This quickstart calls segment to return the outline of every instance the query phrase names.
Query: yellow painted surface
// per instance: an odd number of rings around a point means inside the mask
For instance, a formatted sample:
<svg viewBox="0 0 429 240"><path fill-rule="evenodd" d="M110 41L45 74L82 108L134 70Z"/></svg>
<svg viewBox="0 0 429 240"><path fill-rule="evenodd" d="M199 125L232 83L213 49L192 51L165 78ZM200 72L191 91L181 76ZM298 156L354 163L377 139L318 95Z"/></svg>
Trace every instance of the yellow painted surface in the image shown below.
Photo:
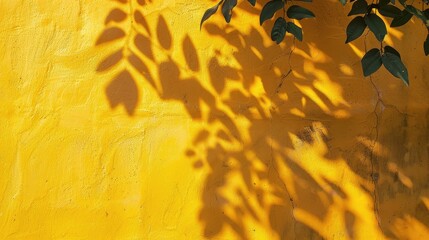
<svg viewBox="0 0 429 240"><path fill-rule="evenodd" d="M215 15L199 30L200 17L214 1L152 0L85 0L75 1L53 0L2 0L0 6L0 239L429 239L429 69L429 60L423 56L422 46L426 31L420 23L411 23L395 31L386 41L400 50L410 73L410 87L406 87L383 69L367 79L361 75L360 59L366 48L379 47L371 34L348 45L344 45L347 10L336 1L316 1L309 7L317 14L317 19L303 20L304 42L293 41L290 35L279 47L272 43L268 34L273 22L258 26L258 12L244 0L234 12L231 24L225 24L220 14ZM405 34L417 29L417 34Z"/></svg>

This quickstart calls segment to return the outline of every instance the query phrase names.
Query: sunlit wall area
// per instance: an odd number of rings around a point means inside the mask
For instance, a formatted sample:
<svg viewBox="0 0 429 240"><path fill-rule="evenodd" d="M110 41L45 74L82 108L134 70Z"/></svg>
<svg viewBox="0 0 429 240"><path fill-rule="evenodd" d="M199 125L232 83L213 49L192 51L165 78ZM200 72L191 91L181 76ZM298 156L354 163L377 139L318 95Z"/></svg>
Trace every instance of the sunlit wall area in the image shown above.
<svg viewBox="0 0 429 240"><path fill-rule="evenodd" d="M0 210L0 239L429 239L429 58L425 57L421 47L427 34L424 26L417 20L395 29L384 41L399 50L410 75L409 87L382 68L370 77L363 77L360 59L368 49L380 45L371 34L345 45L345 29L351 18L346 16L350 9L333 0L298 3L312 10L317 18L299 21L305 33L302 43L288 34L279 46L269 38L273 20L259 25L259 13L265 0L254 7L242 0L234 10L231 23L227 24L219 12L206 21L200 31L200 20L206 9L215 5L217 1L153 0L117 0L39 1L0 1Z"/></svg>

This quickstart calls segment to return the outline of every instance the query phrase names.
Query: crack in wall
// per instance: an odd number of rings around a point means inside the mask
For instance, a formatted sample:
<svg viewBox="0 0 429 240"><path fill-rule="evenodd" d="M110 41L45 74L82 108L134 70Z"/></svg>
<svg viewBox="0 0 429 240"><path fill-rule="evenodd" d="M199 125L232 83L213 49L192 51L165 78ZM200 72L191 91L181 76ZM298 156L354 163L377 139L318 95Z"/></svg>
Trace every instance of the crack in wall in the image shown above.
<svg viewBox="0 0 429 240"><path fill-rule="evenodd" d="M375 162L376 158L374 152L377 144L379 140L380 122L385 109L387 108L392 109L399 114L403 116L408 116L410 115L399 110L396 106L389 104L385 103L383 99L382 100L382 95L380 91L374 82L372 77L369 75L370 82L372 86L376 93L377 101L375 105L374 109L371 114L375 114L375 125L371 131L375 129L375 137L372 145L370 149L370 155L371 171L370 176L374 186L373 196L374 202L374 213L377 220L377 223L381 231L382 230L380 218L379 207L379 195L377 187L379 176L379 172L375 170L377 163Z"/></svg>
<svg viewBox="0 0 429 240"><path fill-rule="evenodd" d="M294 239L297 239L296 226L297 222L294 211L295 210L295 206L293 198L290 193L287 186L283 180L281 179L280 174L274 163L274 153L272 141L272 138L270 138L270 144L269 142L270 149L270 153L271 159L269 168L272 168L274 171L277 179L280 181L283 188L287 195L292 208L291 211L292 214L291 215L293 221L293 225ZM272 127L272 117L270 121L271 126L269 127ZM284 237L284 233L283 233L281 237L282 238ZM272 132L272 129L270 129L270 132Z"/></svg>
<svg viewBox="0 0 429 240"><path fill-rule="evenodd" d="M369 158L371 167L370 177L374 187L372 194L373 201L374 207L374 215L376 219L380 231L382 231L381 220L380 221L379 207L378 205L379 201L378 197L377 184L379 177L379 173L375 171L376 166L374 153L375 148L379 138L379 128L380 120L382 116L381 115L383 112L383 108L380 115L377 111L380 103L383 106L385 106L382 100L381 94L379 90L375 84L371 75L370 74L369 79L371 84L376 93L377 101L374 108L372 112L375 116L375 125L371 131L375 129L375 135L372 146L371 146L369 154L370 154ZM364 37L364 49L367 53L367 44L366 42L369 32L368 30Z"/></svg>
<svg viewBox="0 0 429 240"><path fill-rule="evenodd" d="M274 163L274 159L272 141L272 137L269 145L270 149L271 158L270 169L272 166L272 168L275 172L277 179L281 182L284 189L287 195L292 208L291 210L292 214L291 215L293 222L293 227L294 239L297 239L296 227L297 221L294 211L295 209L295 204L293 198L290 193L285 182L281 179L280 174L278 170L275 166ZM291 62L292 55L296 47L296 43L295 42L296 38L294 36L291 48L288 54L288 63L289 69L287 73L283 74L282 74L280 82L277 87L274 94L278 94L286 79L293 71L292 65ZM272 119L271 117L270 122L270 128L273 126ZM284 236L284 232L283 234L282 239ZM269 131L272 132L272 129ZM275 108L270 108L273 109Z"/></svg>
<svg viewBox="0 0 429 240"><path fill-rule="evenodd" d="M282 74L280 83L279 84L276 89L275 93L278 94L281 88L284 83L285 80L293 71L291 63L291 58L296 46L295 41L296 38L294 36L292 46L290 51L289 52L288 60L289 70L286 74Z"/></svg>
<svg viewBox="0 0 429 240"><path fill-rule="evenodd" d="M379 174L378 171L375 171L375 160L374 151L379 138L379 128L381 116L383 110L381 110L381 115L377 111L377 107L378 109L380 102L383 106L383 103L381 99L379 90L378 89L374 83L372 78L370 75L370 81L372 84L374 88L377 93L377 100L376 104L372 113L374 114L376 118L375 123L373 130L375 130L375 137L373 141L373 143L370 150L370 157L371 171L370 176L374 186L373 194L374 206L374 214L377 221L378 227L379 225L380 230L382 230L379 211L379 205L378 207L379 202L378 198L377 183L379 178Z"/></svg>

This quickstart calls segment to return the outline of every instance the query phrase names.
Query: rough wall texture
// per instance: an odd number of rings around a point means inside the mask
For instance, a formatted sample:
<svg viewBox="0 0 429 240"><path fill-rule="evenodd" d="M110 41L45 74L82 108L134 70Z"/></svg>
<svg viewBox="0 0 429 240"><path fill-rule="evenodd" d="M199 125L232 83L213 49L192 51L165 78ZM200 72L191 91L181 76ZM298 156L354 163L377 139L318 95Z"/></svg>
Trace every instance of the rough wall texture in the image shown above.
<svg viewBox="0 0 429 240"><path fill-rule="evenodd" d="M257 12L244 0L235 11L231 25L226 25L221 17L216 15L199 30L199 21L205 9L213 5L212 1L74 0L0 1L0 150L0 239L387 239L429 239L429 129L429 81L428 58L423 57L422 46L425 31L421 24L411 23L390 35L385 42L400 49L409 71L411 84L408 88L382 69L370 78L362 78L360 59L366 47L378 46L371 34L348 45L344 44L347 11L336 0L316 1L311 6L318 19L302 21L305 42L294 42L290 36L278 47L266 35L271 23L259 28ZM403 35L417 28L422 35Z"/></svg>

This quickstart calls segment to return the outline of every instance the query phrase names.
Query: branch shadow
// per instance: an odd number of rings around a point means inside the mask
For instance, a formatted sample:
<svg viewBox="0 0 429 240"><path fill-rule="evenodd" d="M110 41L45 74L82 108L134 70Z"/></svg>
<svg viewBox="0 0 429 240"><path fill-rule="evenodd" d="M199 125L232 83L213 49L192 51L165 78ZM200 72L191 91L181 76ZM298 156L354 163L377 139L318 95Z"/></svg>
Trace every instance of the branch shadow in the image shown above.
<svg viewBox="0 0 429 240"><path fill-rule="evenodd" d="M367 236L380 236L395 237L404 233L389 223L398 215L388 214L391 203L381 197L400 191L404 193L396 206L412 198L415 205L407 209L397 208L396 214L403 216L396 223L417 221L427 228L429 221L426 214L414 214L428 209L429 200L422 200L423 191L413 194L409 186L413 183L400 158L391 160L392 156L404 156L405 153L385 148L384 153L376 150L390 145L387 138L403 139L403 135L396 135L392 132L382 133L369 121L379 109L357 111L351 107L359 94L370 95L373 90L369 84L361 86L356 92L354 80L361 80L359 59L351 49L343 44L343 36L337 36L341 21L330 19L302 23L305 29L316 29L306 36L305 43L298 43L288 35L285 45L267 45L264 37L272 26L270 22L261 30L253 27L247 32L237 30L234 26L205 23L203 32L216 39L224 39L229 46L210 49L207 61L203 61L189 33L180 42L171 32L171 25L163 15L158 15L156 29L151 29L140 8L151 2L139 0L133 9L127 0L117 0L119 6L110 11L105 20L105 28L95 43L97 47L109 49L109 54L98 64L97 73L114 75L104 91L112 109L122 106L130 117L134 117L140 103L139 81L144 81L162 100L180 102L193 120L203 122L204 126L184 154L197 171L204 168L208 171L201 193L202 207L198 217L202 225L204 238L213 238L227 231L241 239L252 239L257 232L265 231L280 239L320 239L331 238L327 229L334 223L343 231L337 234L351 239ZM314 8L325 8L346 13L335 2L314 3ZM241 2L238 9L257 16L256 10ZM368 203L358 210L353 199L358 196ZM177 60L177 43L181 43L183 61ZM207 72L207 82L195 76L202 72ZM320 33L327 21L331 24L327 32ZM392 184L402 184L400 189L390 190ZM266 224L270 229L248 227ZM156 50L165 53L162 58L156 55ZM364 124L361 129L349 127ZM367 226L369 234L364 232L362 226ZM401 121L392 126L404 126ZM156 70L147 66L157 65Z"/></svg>

